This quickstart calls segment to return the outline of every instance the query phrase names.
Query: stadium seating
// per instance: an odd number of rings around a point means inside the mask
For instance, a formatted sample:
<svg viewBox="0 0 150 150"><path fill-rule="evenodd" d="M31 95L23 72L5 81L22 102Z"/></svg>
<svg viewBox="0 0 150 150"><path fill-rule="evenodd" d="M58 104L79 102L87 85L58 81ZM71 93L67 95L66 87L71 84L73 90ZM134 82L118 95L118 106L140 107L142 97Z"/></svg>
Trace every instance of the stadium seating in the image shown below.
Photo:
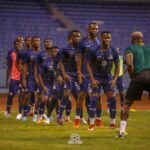
<svg viewBox="0 0 150 150"><path fill-rule="evenodd" d="M124 49L130 44L130 35L133 31L138 30L142 31L144 34L144 38L146 43L150 43L150 33L149 35L150 28L149 23L150 25L150 5L149 0L138 1L134 0L99 0L48 0L49 4L53 4L57 8L74 23L78 25L85 36L87 32L86 33L88 23L94 20L100 22L100 30L110 30L112 33L112 46L121 48L123 54ZM48 36L52 37L54 44L62 48L66 42L67 31L60 32L59 28L64 28L63 23L59 20L53 19L53 13L48 11L47 7L45 5L44 1L38 0L4 0L0 0L0 27L1 31L0 36L0 69L5 68L5 59L7 52L12 46L13 41L17 35L29 36L38 35L43 39ZM43 49L43 44L40 48Z"/></svg>

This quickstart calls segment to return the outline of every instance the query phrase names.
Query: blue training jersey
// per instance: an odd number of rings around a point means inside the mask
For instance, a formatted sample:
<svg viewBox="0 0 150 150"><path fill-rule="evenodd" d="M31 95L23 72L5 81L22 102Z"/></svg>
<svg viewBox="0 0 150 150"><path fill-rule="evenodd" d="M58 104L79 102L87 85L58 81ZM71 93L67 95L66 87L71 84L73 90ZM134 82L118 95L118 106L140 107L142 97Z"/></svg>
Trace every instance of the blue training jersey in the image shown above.
<svg viewBox="0 0 150 150"><path fill-rule="evenodd" d="M105 51L101 49L101 46L98 46L96 50L89 52L88 57L88 61L90 61L92 65L93 74L103 78L104 76L104 78L110 76L112 76L111 73L112 68L113 64L114 62L114 64L118 64L119 62L119 55L116 50L112 47L111 47L107 50L105 50Z"/></svg>
<svg viewBox="0 0 150 150"><path fill-rule="evenodd" d="M69 44L70 45L68 45L64 48L62 50L60 58L64 65L65 69L65 70L69 76L70 75L76 77L77 69L77 49L73 47L73 46Z"/></svg>
<svg viewBox="0 0 150 150"><path fill-rule="evenodd" d="M81 70L84 75L87 74L86 63L86 59L87 55L89 52L90 51L94 51L100 44L99 40L97 39L93 41L92 41L87 37L86 37L82 39L79 45L78 51L79 52L77 53L82 55L82 65Z"/></svg>

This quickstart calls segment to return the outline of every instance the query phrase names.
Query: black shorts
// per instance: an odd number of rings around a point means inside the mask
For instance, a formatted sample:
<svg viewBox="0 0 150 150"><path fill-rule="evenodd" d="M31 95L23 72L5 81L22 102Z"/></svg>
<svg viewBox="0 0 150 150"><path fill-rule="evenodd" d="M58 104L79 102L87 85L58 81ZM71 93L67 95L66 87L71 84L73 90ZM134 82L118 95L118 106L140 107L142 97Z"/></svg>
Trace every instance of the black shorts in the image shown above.
<svg viewBox="0 0 150 150"><path fill-rule="evenodd" d="M128 88L126 94L125 98L128 100L132 100L133 101L137 100L141 100L141 97L144 90L146 91L150 91L150 70L146 70L142 71L138 74L137 74L132 78Z"/></svg>

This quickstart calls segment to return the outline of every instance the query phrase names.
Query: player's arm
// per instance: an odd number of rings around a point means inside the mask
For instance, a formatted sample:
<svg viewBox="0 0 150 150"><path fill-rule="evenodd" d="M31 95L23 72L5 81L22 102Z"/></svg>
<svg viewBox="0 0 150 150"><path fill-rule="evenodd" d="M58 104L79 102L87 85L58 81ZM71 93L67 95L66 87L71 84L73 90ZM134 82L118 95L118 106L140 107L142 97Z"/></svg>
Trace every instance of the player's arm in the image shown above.
<svg viewBox="0 0 150 150"><path fill-rule="evenodd" d="M39 83L38 78L38 65L36 63L34 66L34 77L37 84Z"/></svg>
<svg viewBox="0 0 150 150"><path fill-rule="evenodd" d="M54 70L56 74L57 81L61 84L62 84L63 80L60 74L60 72L59 68L57 64L54 64Z"/></svg>
<svg viewBox="0 0 150 150"><path fill-rule="evenodd" d="M8 87L9 80L10 76L10 67L8 65L8 61L6 61L7 68L6 71L6 87Z"/></svg>
<svg viewBox="0 0 150 150"><path fill-rule="evenodd" d="M126 60L127 69L130 77L131 79L133 76L134 71L133 58L133 54L130 52L125 54Z"/></svg>
<svg viewBox="0 0 150 150"><path fill-rule="evenodd" d="M48 89L45 85L43 81L43 79L40 73L38 75L39 84L40 84L42 88L45 93L48 93Z"/></svg>
<svg viewBox="0 0 150 150"><path fill-rule="evenodd" d="M84 59L86 59L86 66L89 77L93 87L97 87L98 85L96 84L98 84L97 80L94 79L92 68L91 66L92 62L92 57L91 59L92 53L90 53L86 56L88 57Z"/></svg>
<svg viewBox="0 0 150 150"><path fill-rule="evenodd" d="M7 67L6 72L6 87L8 87L10 77L11 67L11 61L12 63L11 58L11 56L8 52L6 62Z"/></svg>
<svg viewBox="0 0 150 150"><path fill-rule="evenodd" d="M65 67L63 61L64 56L63 51L60 58L58 65L59 63L59 67L62 73L64 80L65 80L69 81L70 79L67 73L66 72Z"/></svg>
<svg viewBox="0 0 150 150"><path fill-rule="evenodd" d="M26 86L26 80L28 72L28 66L25 62L23 72L23 78L22 82L24 83L22 83L25 88Z"/></svg>
<svg viewBox="0 0 150 150"><path fill-rule="evenodd" d="M82 54L78 54L77 57L77 71L78 81L80 85L82 83L83 75L81 71L82 61Z"/></svg>

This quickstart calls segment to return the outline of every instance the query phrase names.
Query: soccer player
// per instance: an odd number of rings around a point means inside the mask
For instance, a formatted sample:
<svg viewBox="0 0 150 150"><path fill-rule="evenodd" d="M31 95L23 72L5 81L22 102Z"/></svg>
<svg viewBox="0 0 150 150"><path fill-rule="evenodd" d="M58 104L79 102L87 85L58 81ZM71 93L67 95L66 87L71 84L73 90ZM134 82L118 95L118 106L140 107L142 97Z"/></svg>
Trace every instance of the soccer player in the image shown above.
<svg viewBox="0 0 150 150"><path fill-rule="evenodd" d="M43 64L46 62L52 61L51 54L50 55L50 50L52 46L53 42L52 42L51 38L48 37L44 39L44 42L45 50L38 53L40 54L37 55L36 66L37 70L39 71ZM34 115L33 120L31 121L36 122L38 113L39 111L39 115L40 115L38 119L37 123L41 123L42 119L43 114L44 116L45 103L44 101L40 101L40 99L37 99L36 104ZM40 92L38 93L39 95L39 97L41 97L40 93L41 93L42 88L40 84L39 88Z"/></svg>
<svg viewBox="0 0 150 150"><path fill-rule="evenodd" d="M36 71L35 67L37 55L40 48L40 38L38 36L34 36L32 39L32 49L27 51L26 52L24 62L24 66L23 81L23 85L26 89L27 87L27 92L26 97L24 101L24 108L23 121L26 121L27 119L27 103L28 105L30 98L31 100L31 96L34 95L35 90L38 83L38 80Z"/></svg>
<svg viewBox="0 0 150 150"><path fill-rule="evenodd" d="M126 93L124 106L121 111L120 132L119 130L118 138L119 136L120 138L124 137L127 123L127 121L129 114L129 110L135 100L141 100L141 97L142 93L144 90L149 91L150 89L150 58L149 60L150 52L150 47L146 45L141 45L142 42L143 44L143 35L141 32L137 31L135 32L133 32L131 36L131 41L132 45L126 48L125 52L126 60L127 67L129 75L131 79L129 86Z"/></svg>
<svg viewBox="0 0 150 150"><path fill-rule="evenodd" d="M92 87L91 99L89 117L90 117L89 124L89 130L94 130L94 119L96 110L96 106L99 98L100 97L101 87L102 87L108 98L109 103L110 103L109 107L110 113L110 127L115 127L116 107L116 99L114 93L114 88L117 78L119 71L119 56L115 49L110 45L111 41L111 32L107 31L103 31L101 34L101 45L96 48L96 50L92 51L90 51L88 56L87 59L88 60L87 65L87 69L89 74ZM111 71L113 63L115 64L115 70L114 77L112 77Z"/></svg>
<svg viewBox="0 0 150 150"><path fill-rule="evenodd" d="M82 39L79 46L78 50L77 61L77 68L78 84L80 85L80 89L78 98L76 106L76 115L74 125L75 128L79 128L80 123L80 119L81 120L86 123L84 120L83 115L83 103L85 98L86 100L86 105L88 114L89 112L90 98L88 88L89 82L89 78L87 72L85 61L85 58L88 52L88 51L96 49L96 47L100 44L98 39L97 36L99 29L99 27L97 23L93 22L89 24L88 31L88 36ZM101 112L100 108L97 108L97 117L96 121L97 121L100 126L101 124L101 119L100 121Z"/></svg>
<svg viewBox="0 0 150 150"><path fill-rule="evenodd" d="M9 76L10 78L9 91L7 99L7 105L5 115L5 117L10 117L11 110L11 106L12 104L13 98L17 93L19 89L20 79L20 72L17 62L17 56L22 47L22 46L21 42L17 41L14 41L14 48L8 52L7 59L7 72L6 85L8 85Z"/></svg>
<svg viewBox="0 0 150 150"><path fill-rule="evenodd" d="M60 108L57 120L57 123L60 125L62 125L62 116L64 109L66 106L70 96L71 96L71 91L74 96L76 100L78 96L78 92L77 77L77 49L81 38L81 34L80 31L76 30L72 30L74 31L71 31L71 36L72 42L69 44L62 50L59 62L59 64L63 78L65 83L64 84L64 93L61 101Z"/></svg>
<svg viewBox="0 0 150 150"><path fill-rule="evenodd" d="M18 64L19 64L21 76L20 83L20 92L18 98L18 109L19 107L18 113L16 117L17 120L20 120L22 117L22 113L23 107L22 103L24 98L25 98L26 92L26 90L23 86L22 80L23 78L24 60L24 59L26 51L30 50L31 48L31 37L26 37L25 40L25 49L20 51L19 51L17 59ZM19 41L23 41L22 40L21 36L19 40L18 38ZM34 98L33 96L32 99Z"/></svg>
<svg viewBox="0 0 150 150"><path fill-rule="evenodd" d="M116 52L117 51L119 55L119 59L120 69L118 77L116 81L116 87L119 92L120 98L120 102L122 108L124 103L125 98L124 89L124 71L125 73L124 68L125 60L123 56L121 55L120 50L119 48L116 48ZM115 65L113 63L112 72L112 76L114 76L115 69Z"/></svg>

